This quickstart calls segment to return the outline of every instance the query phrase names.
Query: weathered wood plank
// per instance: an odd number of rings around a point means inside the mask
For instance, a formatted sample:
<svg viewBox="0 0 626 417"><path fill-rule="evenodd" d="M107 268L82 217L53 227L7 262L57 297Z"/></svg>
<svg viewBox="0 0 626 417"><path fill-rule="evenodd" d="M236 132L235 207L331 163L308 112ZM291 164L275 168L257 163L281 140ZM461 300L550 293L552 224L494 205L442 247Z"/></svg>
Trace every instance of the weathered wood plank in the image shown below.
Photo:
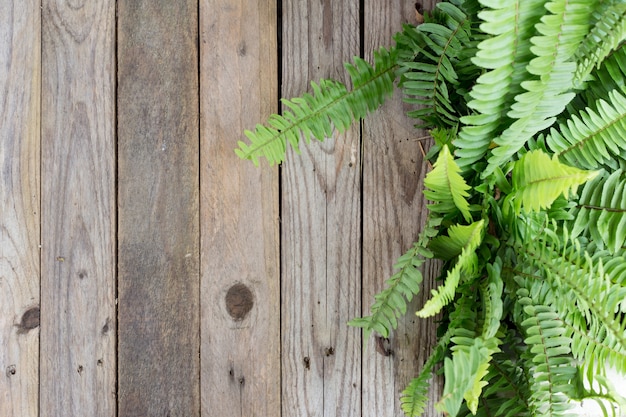
<svg viewBox="0 0 626 417"><path fill-rule="evenodd" d="M39 207L40 191L40 107L41 73L40 40L40 1L0 0L0 98L0 292L2 299L0 306L0 415L8 417L38 417L39 363L39 273L40 211Z"/></svg>
<svg viewBox="0 0 626 417"><path fill-rule="evenodd" d="M358 126L343 136L302 147L302 155L289 154L282 173L282 347L282 386L283 416L361 416L360 379L361 367L360 356L361 338L358 330L347 327L346 322L360 314L360 246L361 242L360 175L360 137ZM283 1L283 84L282 97L298 96L308 89L309 81L325 77L346 80L343 62L359 54L359 1L291 1Z"/></svg>
<svg viewBox="0 0 626 417"><path fill-rule="evenodd" d="M394 272L392 268L398 257L411 247L425 221L424 199L421 191L427 166L423 159L418 140L427 134L418 132L412 126L416 123L405 115L406 109L401 100L401 95L398 91L378 112L369 116L363 123L364 162L363 175L363 298L364 314L368 314L374 295L384 288L384 282ZM430 352L430 348L435 341L436 323L419 319L413 314L429 295L436 270L429 264L423 269L424 283L421 294L409 304L407 316L399 321L398 327L388 340L377 340L374 334L369 341L363 359L363 416L403 416L398 399L400 394L419 370ZM371 51L380 47L392 45L392 35L401 28L403 22L415 23L415 2L365 2L364 19L364 49L371 62ZM422 2L425 9L430 10L434 1ZM432 407L424 415L435 416Z"/></svg>
<svg viewBox="0 0 626 417"><path fill-rule="evenodd" d="M42 172L41 333L41 363L40 408L41 416L115 416L115 232L114 57L114 1L108 0L78 4L45 0L42 5Z"/></svg>
<svg viewBox="0 0 626 417"><path fill-rule="evenodd" d="M280 295L278 215L278 170L265 165L259 168L237 158L233 151L245 128L250 128L277 110L277 95L276 2L269 0L202 0L201 5L201 166L202 286L201 290L202 332L201 362L202 414L206 416L280 416Z"/></svg>
<svg viewBox="0 0 626 417"><path fill-rule="evenodd" d="M197 2L192 0L174 1L118 0L118 228L119 364L119 416L198 416L200 412L199 365L199 189L198 50L197 43L198 25Z"/></svg>

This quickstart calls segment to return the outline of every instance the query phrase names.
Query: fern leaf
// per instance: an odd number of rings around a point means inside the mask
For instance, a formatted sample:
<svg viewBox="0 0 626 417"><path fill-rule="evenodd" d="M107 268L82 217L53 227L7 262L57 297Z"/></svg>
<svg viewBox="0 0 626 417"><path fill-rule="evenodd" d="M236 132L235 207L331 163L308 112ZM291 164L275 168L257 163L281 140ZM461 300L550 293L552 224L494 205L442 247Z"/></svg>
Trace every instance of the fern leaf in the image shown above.
<svg viewBox="0 0 626 417"><path fill-rule="evenodd" d="M455 152L459 165L463 170L486 155L493 137L501 133L506 126L506 113L516 90L516 84L526 73L526 65L530 56L530 39L535 32L535 25L543 14L545 0L483 0L481 3L487 8L478 14L482 22L480 26L481 30L490 36L478 44L478 51L472 61L478 67L489 70L478 78L470 93L471 99L467 106L477 113L460 118L463 125L454 144L457 148ZM511 92L503 95L502 92Z"/></svg>
<svg viewBox="0 0 626 417"><path fill-rule="evenodd" d="M271 115L266 125L257 125L254 131L244 131L251 143L238 142L239 149L234 150L240 158L252 160L258 166L258 157L265 157L271 165L283 162L288 142L297 151L301 135L308 141L312 137L321 141L332 134L333 128L343 132L355 121L365 117L367 113L375 110L393 93L397 56L396 50L382 48L374 53L374 66L355 56L354 64L345 64L354 88L350 92L343 83L327 79L321 80L319 84L312 83L313 94L305 93L300 97L289 100L281 100L286 109L282 115Z"/></svg>
<svg viewBox="0 0 626 417"><path fill-rule="evenodd" d="M484 284L481 289L483 302L484 320L482 336L485 340L489 340L495 337L499 329L503 313L503 308L502 295L504 284L501 275L501 261L498 257L495 262L487 265L488 280Z"/></svg>
<svg viewBox="0 0 626 417"><path fill-rule="evenodd" d="M435 406L438 411L443 412L452 417L457 415L461 407L462 402L468 391L472 390L477 372L478 372L487 355L486 348L483 346L481 338L474 339L474 344L468 348L459 350L453 355L452 359L445 357L444 364L444 390L441 399Z"/></svg>
<svg viewBox="0 0 626 417"><path fill-rule="evenodd" d="M569 402L569 397L573 391L571 381L577 374L570 355L571 340L565 335L566 331L557 313L549 306L534 303L532 299L522 289L520 291L525 319L521 324L525 330L526 336L525 342L529 347L527 362L529 366L531 377L530 387L532 392L530 403L535 415L556 416L564 416L572 406Z"/></svg>
<svg viewBox="0 0 626 417"><path fill-rule="evenodd" d="M577 98L567 109L570 114L576 114L579 110L587 107L593 108L594 103L601 99L605 100L611 91L616 90L622 94L626 94L626 49L623 43L602 62L599 68L593 69L584 86L586 89L578 94Z"/></svg>
<svg viewBox="0 0 626 417"><path fill-rule="evenodd" d="M493 151L484 175L490 175L495 168L509 161L528 140L538 132L552 126L556 117L575 96L568 91L573 87L573 80L576 64L570 60L588 31L589 24L588 14L589 0L554 0L544 5L550 13L544 16L536 27L539 34L531 39L533 46L531 50L536 56L527 67L529 73L535 75L537 79L525 81L521 85L527 92L517 95L508 116L516 120L499 136L493 140L497 146Z"/></svg>
<svg viewBox="0 0 626 417"><path fill-rule="evenodd" d="M468 17L461 9L448 1L437 4L432 16L419 26L405 25L403 31L396 35L395 39L400 51L400 72L402 76L400 85L405 95L404 101L421 107L409 112L409 116L420 119L431 128L436 127L455 126L458 121L457 103L461 101L455 98L453 86L458 86L460 82L457 68L467 50L470 49L470 27Z"/></svg>
<svg viewBox="0 0 626 417"><path fill-rule="evenodd" d="M437 363L441 362L445 354L448 345L450 341L450 331L447 331L444 335L440 337L438 343L434 348L428 359L424 364L418 376L414 378L402 393L400 400L402 409L407 417L418 417L422 415L429 399L428 394L433 368Z"/></svg>
<svg viewBox="0 0 626 417"><path fill-rule="evenodd" d="M539 149L527 153L515 164L512 174L512 184L514 191L509 197L512 201L518 214L522 208L527 212L536 211L549 207L561 194L567 197L581 184L596 176L598 172L582 170L562 164L555 157L551 158Z"/></svg>
<svg viewBox="0 0 626 417"><path fill-rule="evenodd" d="M473 238L475 238L476 229L482 227L484 223L476 222L466 226L462 225L453 225L448 228L448 235L438 236L432 239L429 245L429 249L433 252L436 258L446 260L451 260L461 254L463 248L467 246Z"/></svg>
<svg viewBox="0 0 626 417"><path fill-rule="evenodd" d="M575 84L580 86L589 74L590 74L594 67L599 66L602 61L626 39L626 4L622 2L613 2L615 3L603 2L601 6L593 28L588 34L576 52L575 59L578 63L575 75Z"/></svg>
<svg viewBox="0 0 626 417"><path fill-rule="evenodd" d="M469 204L466 199L469 195L468 191L470 188L460 174L460 169L456 163L447 146L443 146L440 152L437 160L433 166L433 170L429 172L424 180L424 184L427 189L423 191L425 196L434 203L427 206L431 212L440 213L448 213L455 210L455 206L461 213L467 222L471 221L471 215L469 209Z"/></svg>
<svg viewBox="0 0 626 417"><path fill-rule="evenodd" d="M626 244L626 177L621 169L609 174L605 171L584 186L576 206L570 211L574 219L571 230L573 237L581 235L590 236L601 249L604 244L613 253L620 251Z"/></svg>
<svg viewBox="0 0 626 417"><path fill-rule="evenodd" d="M467 240L456 262L455 266L448 271L445 283L432 291L432 298L427 301L421 310L416 313L418 317L430 317L439 313L443 307L449 303L454 297L456 289L460 282L462 271L471 276L475 273L475 265L477 261L475 252L482 242L485 223L483 219L471 225L471 234L467 236Z"/></svg>
<svg viewBox="0 0 626 417"><path fill-rule="evenodd" d="M589 108L559 125L558 129L552 128L546 139L547 145L561 158L568 163L589 169L596 169L602 165L618 159L626 160L626 138L623 133L626 129L626 97L615 90L608 93L609 101L599 100L594 105L595 111Z"/></svg>
<svg viewBox="0 0 626 417"><path fill-rule="evenodd" d="M352 326L359 327L364 329L363 341L367 341L372 331L377 331L382 337L389 337L390 332L397 327L397 317L406 314L407 305L405 299L409 301L419 292L423 278L420 268L427 258L432 258L432 252L427 249L428 242L438 233L437 228L441 222L441 218L433 218L428 220L418 240L410 250L399 258L394 268L399 270L386 282L386 288L375 296L375 302L371 308L371 315L351 320L348 324Z"/></svg>
<svg viewBox="0 0 626 417"><path fill-rule="evenodd" d="M550 287L550 291L545 296L544 304L550 303L561 315L561 321L567 325L571 336L575 343L572 347L574 354L582 359L586 359L585 353L595 353L626 372L626 319L623 314L626 310L626 288L614 274L622 269L609 264L615 260L607 259L608 268L604 266L605 261L600 257L592 258L581 246L578 240L571 238L566 227L560 232L555 232L555 225L544 228L544 232L537 241L527 242L518 250L523 259L539 271ZM620 263L623 258L617 258Z"/></svg>

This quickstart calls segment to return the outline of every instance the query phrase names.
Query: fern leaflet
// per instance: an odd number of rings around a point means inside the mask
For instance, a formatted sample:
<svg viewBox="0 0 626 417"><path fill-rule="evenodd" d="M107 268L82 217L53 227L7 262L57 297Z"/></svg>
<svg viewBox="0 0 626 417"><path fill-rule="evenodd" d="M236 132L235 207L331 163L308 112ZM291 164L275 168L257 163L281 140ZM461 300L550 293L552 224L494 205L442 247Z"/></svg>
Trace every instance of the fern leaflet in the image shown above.
<svg viewBox="0 0 626 417"><path fill-rule="evenodd" d="M284 110L283 115L273 114L268 121L268 126L257 125L254 131L244 131L251 143L238 142L239 149L234 150L240 158L252 160L257 166L259 157L265 157L271 165L282 162L288 142L297 151L301 134L308 140L313 137L321 141L332 135L333 127L343 132L355 121L365 117L367 113L377 109L393 91L395 76L397 53L395 49L389 50L382 48L374 54L374 68L362 59L355 56L354 65L345 64L354 88L349 92L344 84L333 80L324 79L318 84L311 82L313 94L306 93L301 97L290 100L283 99L282 104L290 110Z"/></svg>
<svg viewBox="0 0 626 417"><path fill-rule="evenodd" d="M523 208L526 212L537 211L547 208L562 194L567 198L570 193L575 191L577 187L597 175L595 171L587 171L561 164L555 157L551 158L539 149L527 153L514 165L512 176L512 184L514 191L509 197L513 202L517 214Z"/></svg>

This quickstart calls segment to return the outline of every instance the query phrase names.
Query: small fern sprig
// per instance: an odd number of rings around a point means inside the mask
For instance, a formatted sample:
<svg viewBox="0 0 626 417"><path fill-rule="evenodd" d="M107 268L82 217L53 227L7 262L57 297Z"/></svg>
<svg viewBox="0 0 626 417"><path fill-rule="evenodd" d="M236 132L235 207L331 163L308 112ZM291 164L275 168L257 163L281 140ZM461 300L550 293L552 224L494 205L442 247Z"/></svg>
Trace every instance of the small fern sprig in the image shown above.
<svg viewBox="0 0 626 417"><path fill-rule="evenodd" d="M432 258L432 253L427 247L430 240L438 234L438 228L443 219L436 217L428 219L424 228L417 241L410 250L400 257L393 268L399 270L386 281L386 288L375 296L375 301L371 308L371 315L353 319L348 324L352 326L363 328L363 339L366 343L372 331L376 331L383 337L387 338L392 330L397 327L397 318L406 314L407 302L412 300L413 296L419 293L423 276L420 268L427 259Z"/></svg>
<svg viewBox="0 0 626 417"><path fill-rule="evenodd" d="M251 143L238 142L239 149L234 150L240 158L252 160L258 166L258 157L265 157L270 165L281 163L284 159L288 142L297 152L302 134L308 142L311 137L321 141L332 135L334 129L344 132L354 121L364 118L368 112L376 110L394 90L395 71L397 67L397 52L395 48L388 49L380 48L374 55L374 67L359 57L354 57L354 64L345 64L354 88L350 92L343 83L328 79L321 80L319 84L312 82L313 94L307 93L300 97L289 100L283 99L282 103L287 108L282 115L275 114L269 117L267 126L258 124L254 131L244 131Z"/></svg>

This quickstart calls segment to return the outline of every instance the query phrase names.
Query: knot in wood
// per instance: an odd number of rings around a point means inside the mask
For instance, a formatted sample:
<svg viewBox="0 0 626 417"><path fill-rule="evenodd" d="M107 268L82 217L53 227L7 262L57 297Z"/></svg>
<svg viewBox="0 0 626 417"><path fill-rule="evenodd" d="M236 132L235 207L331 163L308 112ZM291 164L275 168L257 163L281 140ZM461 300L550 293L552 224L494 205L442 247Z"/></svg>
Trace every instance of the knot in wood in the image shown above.
<svg viewBox="0 0 626 417"><path fill-rule="evenodd" d="M238 283L229 288L225 297L226 308L230 316L236 321L240 321L244 319L253 307L254 303L254 298L253 294L247 286L241 283Z"/></svg>

